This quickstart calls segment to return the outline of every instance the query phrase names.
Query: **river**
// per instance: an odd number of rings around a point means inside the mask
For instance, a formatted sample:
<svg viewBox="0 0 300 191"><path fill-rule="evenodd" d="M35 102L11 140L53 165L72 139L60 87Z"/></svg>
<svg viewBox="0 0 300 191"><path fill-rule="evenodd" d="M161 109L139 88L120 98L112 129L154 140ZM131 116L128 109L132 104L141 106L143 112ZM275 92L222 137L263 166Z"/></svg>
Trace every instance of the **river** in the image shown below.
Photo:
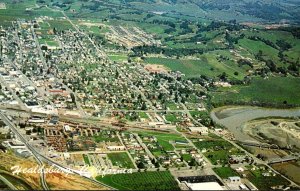
<svg viewBox="0 0 300 191"><path fill-rule="evenodd" d="M226 106L228 107L223 107L214 109L211 113L211 117L213 121L214 121L218 124L222 125L228 129L229 131L233 133L236 139L236 140L243 141L253 141L257 142L256 140L248 135L242 131L243 125L245 122L259 118L272 117L300 117L300 108L292 109L272 109L259 107L245 106Z"/></svg>

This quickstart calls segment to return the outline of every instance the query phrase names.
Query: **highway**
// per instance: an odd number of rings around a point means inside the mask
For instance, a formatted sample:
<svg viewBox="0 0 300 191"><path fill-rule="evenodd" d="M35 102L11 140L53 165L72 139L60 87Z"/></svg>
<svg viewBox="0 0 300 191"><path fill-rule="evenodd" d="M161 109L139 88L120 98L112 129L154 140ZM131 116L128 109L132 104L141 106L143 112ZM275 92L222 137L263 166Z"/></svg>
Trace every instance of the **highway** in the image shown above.
<svg viewBox="0 0 300 191"><path fill-rule="evenodd" d="M13 184L4 177L1 175L0 176L0 180L6 184L10 189L14 190L18 190Z"/></svg>
<svg viewBox="0 0 300 191"><path fill-rule="evenodd" d="M42 173L40 178L42 186L44 190L50 190L47 185L45 178L44 167L42 160L43 160L49 164L57 167L66 171L70 171L75 174L82 176L82 177L91 181L97 184L108 188L113 190L117 190L116 189L110 186L99 182L93 179L88 178L81 175L75 171L65 167L60 164L55 162L40 154L31 146L28 142L19 132L17 128L7 117L7 116L0 111L0 116L5 124L9 126L13 133L18 137L21 142L25 144L28 149L31 152L38 163L41 168L42 166Z"/></svg>
<svg viewBox="0 0 300 191"><path fill-rule="evenodd" d="M39 157L39 155L35 150L28 142L18 131L14 123L13 123L8 119L6 115L1 112L0 111L0 116L5 124L9 126L11 130L28 149L29 150L30 150L36 160L38 164L42 169L42 173L40 174L40 178L42 186L44 190L50 190L47 185L45 178L44 167L43 163Z"/></svg>

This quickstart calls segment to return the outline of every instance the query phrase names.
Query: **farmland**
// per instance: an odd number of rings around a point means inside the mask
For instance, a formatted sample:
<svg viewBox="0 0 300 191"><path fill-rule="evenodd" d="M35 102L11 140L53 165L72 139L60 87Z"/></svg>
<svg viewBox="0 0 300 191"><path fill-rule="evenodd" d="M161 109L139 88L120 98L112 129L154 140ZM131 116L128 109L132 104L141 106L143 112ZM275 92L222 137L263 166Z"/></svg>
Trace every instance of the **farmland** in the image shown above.
<svg viewBox="0 0 300 191"><path fill-rule="evenodd" d="M273 165L272 166L272 167L285 175L294 181L299 184L300 182L300 175L299 177L300 169L300 165L299 160L298 162L282 163L277 164Z"/></svg>
<svg viewBox="0 0 300 191"><path fill-rule="evenodd" d="M121 190L179 190L179 188L174 178L168 171L165 171L161 172L140 172L129 174L123 174L107 175L102 178L102 177L95 178L99 181L107 184Z"/></svg>

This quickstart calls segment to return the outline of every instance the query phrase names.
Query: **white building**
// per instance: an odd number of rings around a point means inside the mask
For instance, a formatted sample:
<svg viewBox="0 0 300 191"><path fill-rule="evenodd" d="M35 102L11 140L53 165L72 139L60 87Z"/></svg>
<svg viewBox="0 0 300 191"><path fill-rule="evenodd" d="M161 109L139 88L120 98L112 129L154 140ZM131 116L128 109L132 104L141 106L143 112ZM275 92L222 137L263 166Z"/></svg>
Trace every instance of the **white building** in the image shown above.
<svg viewBox="0 0 300 191"><path fill-rule="evenodd" d="M216 182L211 182L195 183L189 183L185 182L186 185L192 190L223 190L225 189Z"/></svg>

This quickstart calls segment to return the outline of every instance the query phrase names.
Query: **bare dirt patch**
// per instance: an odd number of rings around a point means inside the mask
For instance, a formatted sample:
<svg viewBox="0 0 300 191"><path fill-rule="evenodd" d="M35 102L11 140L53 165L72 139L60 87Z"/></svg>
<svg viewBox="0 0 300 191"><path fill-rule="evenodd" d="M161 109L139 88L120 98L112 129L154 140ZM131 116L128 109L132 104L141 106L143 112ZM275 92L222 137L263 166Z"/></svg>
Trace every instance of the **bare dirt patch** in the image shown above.
<svg viewBox="0 0 300 191"><path fill-rule="evenodd" d="M147 71L151 72L164 73L168 73L168 71L171 71L169 69L162 65L156 64L148 64L144 67Z"/></svg>

